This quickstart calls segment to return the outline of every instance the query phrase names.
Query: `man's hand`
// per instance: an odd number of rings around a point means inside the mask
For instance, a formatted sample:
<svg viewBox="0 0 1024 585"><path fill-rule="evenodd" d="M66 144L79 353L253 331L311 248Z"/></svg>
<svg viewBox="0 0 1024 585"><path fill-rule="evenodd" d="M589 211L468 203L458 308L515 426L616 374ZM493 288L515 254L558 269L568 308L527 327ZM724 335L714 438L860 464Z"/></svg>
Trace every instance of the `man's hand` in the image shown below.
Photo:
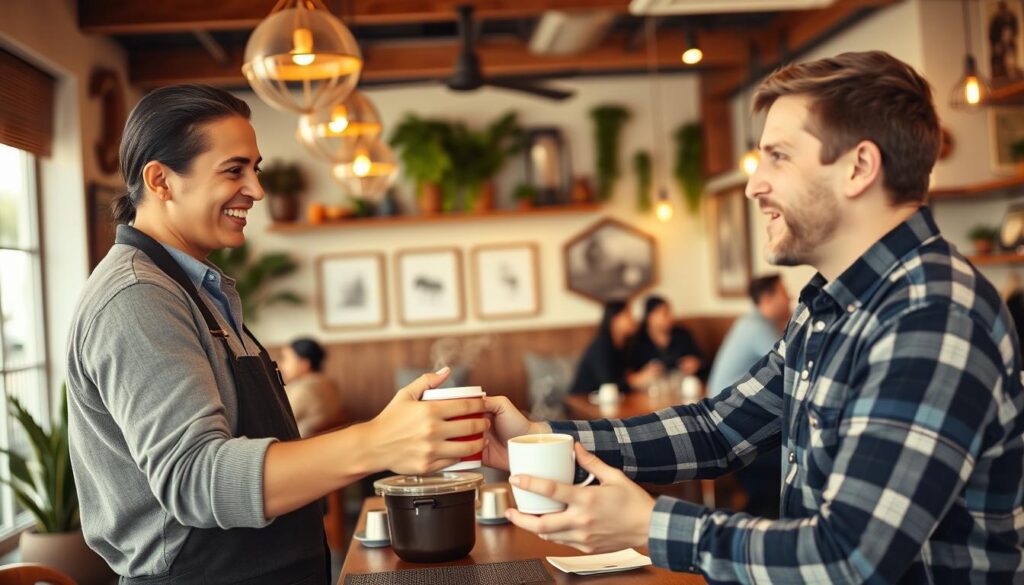
<svg viewBox="0 0 1024 585"><path fill-rule="evenodd" d="M544 422L532 422L523 415L511 402L507 397L502 396L484 397L484 403L492 422L491 427L485 434L485 445L482 463L489 467L505 470L509 469L507 449L508 439L527 434L550 433L551 427Z"/></svg>
<svg viewBox="0 0 1024 585"><path fill-rule="evenodd" d="M587 554L613 551L647 545L648 532L655 501L644 489L627 478L622 472L607 465L577 443L575 447L578 464L591 473L601 482L600 486L578 487L528 476L513 476L509 481L515 486L568 504L566 511L539 516L530 515L511 509L506 512L506 517L517 526L538 534L543 539L571 546Z"/></svg>

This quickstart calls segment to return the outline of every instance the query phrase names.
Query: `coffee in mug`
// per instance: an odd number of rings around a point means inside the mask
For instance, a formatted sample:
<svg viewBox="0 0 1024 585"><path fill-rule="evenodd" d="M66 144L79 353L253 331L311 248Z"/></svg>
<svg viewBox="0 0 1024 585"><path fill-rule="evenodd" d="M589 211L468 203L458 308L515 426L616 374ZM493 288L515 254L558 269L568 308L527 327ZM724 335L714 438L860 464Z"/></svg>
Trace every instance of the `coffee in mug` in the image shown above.
<svg viewBox="0 0 1024 585"><path fill-rule="evenodd" d="M480 386L466 387L442 388L425 390L420 399L425 401L459 399L482 398L487 395ZM442 471L457 471L481 468L482 452L477 453L463 458L457 463L440 470ZM452 438L451 441L471 441L478 440L484 436L480 433L474 435ZM447 420L455 420L484 418L483 412L454 418Z"/></svg>
<svg viewBox="0 0 1024 585"><path fill-rule="evenodd" d="M508 441L509 468L512 475L528 475L567 484L573 483L575 472L575 463L574 440L571 435L550 433L525 435L513 438ZM567 504L512 486L513 496L520 512L538 515L561 511L566 508ZM591 473L586 480L578 485L583 486L590 484L595 478Z"/></svg>

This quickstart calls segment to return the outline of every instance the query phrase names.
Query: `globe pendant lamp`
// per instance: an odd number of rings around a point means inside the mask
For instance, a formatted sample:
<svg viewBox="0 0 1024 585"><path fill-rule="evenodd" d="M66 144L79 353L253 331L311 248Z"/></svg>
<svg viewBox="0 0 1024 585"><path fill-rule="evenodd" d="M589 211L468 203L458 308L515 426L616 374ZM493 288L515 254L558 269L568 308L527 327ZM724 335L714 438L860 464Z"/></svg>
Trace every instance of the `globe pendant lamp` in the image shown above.
<svg viewBox="0 0 1024 585"><path fill-rule="evenodd" d="M378 111L369 99L357 90L353 90L345 100L313 113L300 116L297 133L298 139L310 152L333 162L342 162L354 141L359 138L374 138L380 135L382 128Z"/></svg>
<svg viewBox="0 0 1024 585"><path fill-rule="evenodd" d="M281 111L309 114L345 99L357 84L363 63L361 52L354 38L346 26L329 12L319 0L279 0L270 15L261 22L252 33L247 43L242 71L255 93L267 104Z"/></svg>
<svg viewBox="0 0 1024 585"><path fill-rule="evenodd" d="M338 163L333 167L333 174L349 196L366 199L379 199L393 183L396 175L397 168L395 156L388 145L378 137L362 137L354 140L344 149Z"/></svg>

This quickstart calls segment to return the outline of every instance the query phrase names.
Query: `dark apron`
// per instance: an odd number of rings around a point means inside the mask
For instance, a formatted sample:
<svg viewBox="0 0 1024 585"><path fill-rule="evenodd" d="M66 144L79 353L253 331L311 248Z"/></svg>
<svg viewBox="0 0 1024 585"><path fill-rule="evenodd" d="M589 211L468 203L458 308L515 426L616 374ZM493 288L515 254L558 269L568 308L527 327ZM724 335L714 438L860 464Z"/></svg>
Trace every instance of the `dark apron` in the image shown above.
<svg viewBox="0 0 1024 585"><path fill-rule="evenodd" d="M329 582L330 559L323 527L322 500L317 501L275 519L264 528L192 528L167 574L154 577L131 578L121 577L121 585L186 584L292 585L323 585ZM236 355L227 342L228 333L222 329L182 268L157 241L130 226L122 225L117 228L116 243L132 246L142 251L165 273L183 287L199 309L212 335L221 340L229 358L238 398L238 436L253 438L274 437L281 440L296 440L299 435L279 371L265 349L243 324L243 330L260 348L260 356Z"/></svg>

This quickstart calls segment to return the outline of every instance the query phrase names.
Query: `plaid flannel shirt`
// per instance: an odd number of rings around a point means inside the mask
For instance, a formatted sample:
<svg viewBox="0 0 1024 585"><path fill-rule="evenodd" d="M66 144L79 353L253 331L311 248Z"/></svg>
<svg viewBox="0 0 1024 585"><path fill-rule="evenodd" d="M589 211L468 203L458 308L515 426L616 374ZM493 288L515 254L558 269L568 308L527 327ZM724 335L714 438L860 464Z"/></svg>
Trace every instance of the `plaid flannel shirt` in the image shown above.
<svg viewBox="0 0 1024 585"><path fill-rule="evenodd" d="M747 375L715 398L630 419L552 423L553 431L574 434L585 447L638 482L666 482L719 476L751 462L760 451L780 446L784 473L779 521L710 509L669 497L657 499L649 531L649 547L654 564L674 570L703 573L712 583L1024 583L1024 472L1024 424L1019 348L1010 316L993 287L940 235L928 209L923 208L876 243L833 283L817 274L800 294L800 302L781 340Z"/></svg>

